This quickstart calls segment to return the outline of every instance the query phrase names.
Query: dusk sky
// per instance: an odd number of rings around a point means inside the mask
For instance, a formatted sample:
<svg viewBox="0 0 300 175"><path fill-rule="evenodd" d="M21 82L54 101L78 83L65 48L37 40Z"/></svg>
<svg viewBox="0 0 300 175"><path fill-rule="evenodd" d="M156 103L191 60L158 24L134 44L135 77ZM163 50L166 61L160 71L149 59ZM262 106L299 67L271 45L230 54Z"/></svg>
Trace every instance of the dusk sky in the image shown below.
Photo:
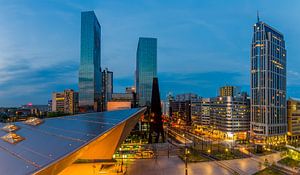
<svg viewBox="0 0 300 175"><path fill-rule="evenodd" d="M102 28L102 68L108 67L114 74L114 92L123 92L126 86L132 86L134 82L135 59L138 40L141 36L158 38L158 74L162 99L169 91L175 94L187 92L193 92L205 97L216 96L218 87L224 85L236 85L249 92L250 80L250 47L253 25L256 21L257 9L260 14L260 19L283 33L286 41L287 55L288 96L300 97L300 44L300 16L299 9L300 1L296 0L285 1L279 0L187 0L183 1L171 0L127 0L88 1L68 0L0 0L0 106L16 106L30 102L34 104L47 104L52 92L71 88L77 90L79 61L80 57L80 11L94 10Z"/></svg>

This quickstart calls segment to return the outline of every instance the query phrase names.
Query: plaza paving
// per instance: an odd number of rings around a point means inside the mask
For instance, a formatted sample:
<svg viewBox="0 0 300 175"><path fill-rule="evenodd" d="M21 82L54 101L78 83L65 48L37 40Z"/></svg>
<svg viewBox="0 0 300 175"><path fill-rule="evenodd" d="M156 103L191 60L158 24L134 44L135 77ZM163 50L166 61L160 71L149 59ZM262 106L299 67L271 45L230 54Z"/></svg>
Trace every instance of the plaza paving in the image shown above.
<svg viewBox="0 0 300 175"><path fill-rule="evenodd" d="M188 163L188 175L229 175L235 173L231 170L233 170L239 174L244 175L250 175L256 173L264 168L263 163L267 158L269 163L273 163L281 159L280 153L274 153L269 155L263 156L255 156L250 158L238 159L231 160L203 162L195 163ZM173 154L169 159L165 151L160 150L166 146L162 144L157 146L160 156L156 159L125 159L123 168L127 170L126 174L129 175L183 175L185 167L184 163L179 157ZM83 174L87 175L98 174L117 174L111 172L116 172L115 170L119 168L121 162L119 159L118 166L112 167L111 171L105 171L99 172L100 167L99 163L78 164L74 164L64 170L61 174L68 174L77 175Z"/></svg>
<svg viewBox="0 0 300 175"><path fill-rule="evenodd" d="M132 175L170 175L168 174L176 175L180 175L184 174L184 162L177 157L174 156L169 158L165 157L159 157L157 160L153 159L142 160L144 159L135 160L129 163L128 170L127 174ZM221 161L220 162L234 169L241 174L245 174L250 175L264 168L264 166L259 163L259 161L263 162L267 158L270 163L277 161L281 158L278 152L270 155L254 158L237 159L233 160ZM208 175L226 175L233 174L232 172L221 166L220 166L215 162L203 162L199 163L188 163L188 175L197 175L201 174Z"/></svg>

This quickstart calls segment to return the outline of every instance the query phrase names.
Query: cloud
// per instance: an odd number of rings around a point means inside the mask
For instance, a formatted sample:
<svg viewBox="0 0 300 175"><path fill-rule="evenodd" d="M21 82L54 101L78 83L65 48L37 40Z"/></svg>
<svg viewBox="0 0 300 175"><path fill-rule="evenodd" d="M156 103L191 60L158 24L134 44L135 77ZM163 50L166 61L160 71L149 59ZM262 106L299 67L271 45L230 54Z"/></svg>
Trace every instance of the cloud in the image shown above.
<svg viewBox="0 0 300 175"><path fill-rule="evenodd" d="M32 68L25 62L22 67L20 64L11 65L5 69L1 69L0 73L0 77L5 77L4 79L2 78L0 82L0 106L12 106L24 104L30 101L35 103L42 104L46 104L48 99L50 99L52 91L61 91L65 89L70 88L77 90L78 65L67 62L60 62L60 64L49 64L49 66L43 66L39 68Z"/></svg>
<svg viewBox="0 0 300 175"><path fill-rule="evenodd" d="M165 99L166 95L170 92L174 94L185 93L190 93L190 92L199 94L200 96L207 97L212 97L216 95L220 86L229 85L239 86L244 91L249 92L249 83L240 83L240 81L243 77L242 73L236 72L220 72L215 71L215 72L191 73L187 73L183 72L179 73L160 73L158 74L160 90L161 98ZM124 77L120 78L116 77L114 87L117 92L125 92L125 87L133 85L133 77Z"/></svg>
<svg viewBox="0 0 300 175"><path fill-rule="evenodd" d="M288 70L287 73L287 81L288 79L287 84L289 85L293 85L291 86L295 85L300 86L300 73L297 71L292 70Z"/></svg>
<svg viewBox="0 0 300 175"><path fill-rule="evenodd" d="M0 105L8 105L21 104L28 101L39 103L45 103L53 91L63 90L63 88L77 88L77 69L79 64L80 50L80 11L94 9L102 27L102 68L107 67L114 72L116 91L123 91L124 87L134 85L133 76L135 68L135 60L138 37L143 36L158 37L158 69L160 77L162 94L171 91L177 93L191 91L196 92L203 96L212 96L216 94L218 86L226 84L239 85L248 89L249 87L250 45L252 33L252 26L255 21L256 9L262 9L262 19L284 33L288 50L288 83L291 94L298 94L297 88L300 81L298 69L300 62L297 49L299 38L300 25L297 24L299 2L284 3L278 0L274 5L257 0L243 2L235 0L229 3L224 1L219 2L211 1L200 2L195 0L181 1L174 0L170 1L134 1L130 3L123 1L94 1L50 0L39 1L33 0L25 1L8 1L0 5ZM277 10L279 2L281 10Z"/></svg>

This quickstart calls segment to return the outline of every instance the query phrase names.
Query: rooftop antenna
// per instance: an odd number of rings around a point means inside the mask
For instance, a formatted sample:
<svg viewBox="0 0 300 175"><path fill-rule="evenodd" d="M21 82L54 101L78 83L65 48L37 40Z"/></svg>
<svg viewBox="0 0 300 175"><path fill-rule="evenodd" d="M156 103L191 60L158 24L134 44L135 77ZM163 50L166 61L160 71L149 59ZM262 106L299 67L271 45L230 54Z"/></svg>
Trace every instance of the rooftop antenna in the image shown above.
<svg viewBox="0 0 300 175"><path fill-rule="evenodd" d="M259 11L257 11L257 22L260 22L259 13Z"/></svg>

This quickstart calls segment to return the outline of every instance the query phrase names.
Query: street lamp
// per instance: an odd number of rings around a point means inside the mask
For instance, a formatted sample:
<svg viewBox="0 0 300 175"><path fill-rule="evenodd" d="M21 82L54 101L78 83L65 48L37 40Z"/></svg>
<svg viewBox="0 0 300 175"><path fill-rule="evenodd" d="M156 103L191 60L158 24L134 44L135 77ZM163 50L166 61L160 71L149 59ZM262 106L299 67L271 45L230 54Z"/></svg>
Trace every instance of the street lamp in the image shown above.
<svg viewBox="0 0 300 175"><path fill-rule="evenodd" d="M185 175L188 175L187 162L187 157L188 151L186 147L185 150Z"/></svg>
<svg viewBox="0 0 300 175"><path fill-rule="evenodd" d="M123 172L123 156L121 150L122 152L122 148L120 147L119 149L120 155L122 159L121 166L121 172Z"/></svg>
<svg viewBox="0 0 300 175"><path fill-rule="evenodd" d="M207 151L210 155L211 151L209 148Z"/></svg>
<svg viewBox="0 0 300 175"><path fill-rule="evenodd" d="M188 175L187 162L187 151L188 153L186 142L186 138L184 133L183 135L185 143L185 175Z"/></svg>
<svg viewBox="0 0 300 175"><path fill-rule="evenodd" d="M225 149L226 154L226 158L228 155L228 148Z"/></svg>

